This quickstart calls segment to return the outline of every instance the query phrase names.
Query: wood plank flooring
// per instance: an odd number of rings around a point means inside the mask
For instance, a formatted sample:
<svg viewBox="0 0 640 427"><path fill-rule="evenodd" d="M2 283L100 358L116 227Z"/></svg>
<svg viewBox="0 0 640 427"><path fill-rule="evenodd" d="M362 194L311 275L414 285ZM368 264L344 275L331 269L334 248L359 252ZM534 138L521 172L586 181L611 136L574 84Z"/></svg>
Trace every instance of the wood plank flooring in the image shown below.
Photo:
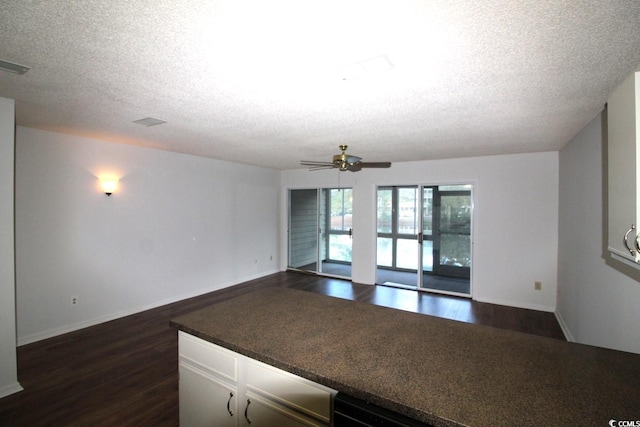
<svg viewBox="0 0 640 427"><path fill-rule="evenodd" d="M287 287L472 323L508 329L560 339L565 339L553 314L481 303L461 298L442 296L395 288L354 284L346 281L292 272L282 272L218 291L24 346L18 347L18 378L25 390L0 400L0 426L178 426L177 332L167 325L170 318L261 288L270 287Z"/></svg>

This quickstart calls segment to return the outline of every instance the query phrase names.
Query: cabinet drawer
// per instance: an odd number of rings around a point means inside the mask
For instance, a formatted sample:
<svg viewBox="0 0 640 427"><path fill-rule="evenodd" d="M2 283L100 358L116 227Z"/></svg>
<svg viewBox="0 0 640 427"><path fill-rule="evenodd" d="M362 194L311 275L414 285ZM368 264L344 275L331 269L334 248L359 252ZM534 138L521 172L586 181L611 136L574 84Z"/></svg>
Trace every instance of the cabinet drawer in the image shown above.
<svg viewBox="0 0 640 427"><path fill-rule="evenodd" d="M181 363L194 364L199 368L207 371L234 383L238 382L238 372L239 356L235 353L201 339L179 331L178 339L179 345L179 358Z"/></svg>
<svg viewBox="0 0 640 427"><path fill-rule="evenodd" d="M298 411L293 410L277 403L256 393L247 392L246 397L250 403L247 411L247 415L253 424L263 426L294 427L325 427L329 426L328 420L323 421L302 414Z"/></svg>
<svg viewBox="0 0 640 427"><path fill-rule="evenodd" d="M303 378L262 363L249 359L247 359L247 389L267 397L273 401L328 423L330 419L331 403L331 390Z"/></svg>

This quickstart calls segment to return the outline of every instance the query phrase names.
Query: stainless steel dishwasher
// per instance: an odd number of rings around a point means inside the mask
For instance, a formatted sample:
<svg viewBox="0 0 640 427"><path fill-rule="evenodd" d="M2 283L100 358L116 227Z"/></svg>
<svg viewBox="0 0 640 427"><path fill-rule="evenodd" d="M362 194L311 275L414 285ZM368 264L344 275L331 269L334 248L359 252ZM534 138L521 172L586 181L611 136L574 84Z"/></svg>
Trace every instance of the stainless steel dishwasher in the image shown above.
<svg viewBox="0 0 640 427"><path fill-rule="evenodd" d="M432 425L423 423L405 416L342 393L337 393L334 399L334 427L433 427Z"/></svg>

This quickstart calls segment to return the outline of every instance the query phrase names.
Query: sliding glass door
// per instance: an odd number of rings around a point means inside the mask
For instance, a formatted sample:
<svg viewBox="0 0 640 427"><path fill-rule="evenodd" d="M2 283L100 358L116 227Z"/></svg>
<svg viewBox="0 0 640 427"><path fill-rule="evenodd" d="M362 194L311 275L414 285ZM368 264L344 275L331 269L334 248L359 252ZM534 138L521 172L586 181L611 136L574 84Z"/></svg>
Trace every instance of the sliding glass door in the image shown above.
<svg viewBox="0 0 640 427"><path fill-rule="evenodd" d="M288 268L340 277L351 278L352 218L352 189L348 188L334 189L319 189L289 190L289 247Z"/></svg>
<svg viewBox="0 0 640 427"><path fill-rule="evenodd" d="M439 186L407 186L379 187L378 194L377 219L378 223L377 248L377 283L465 295L470 295L472 185L441 185Z"/></svg>

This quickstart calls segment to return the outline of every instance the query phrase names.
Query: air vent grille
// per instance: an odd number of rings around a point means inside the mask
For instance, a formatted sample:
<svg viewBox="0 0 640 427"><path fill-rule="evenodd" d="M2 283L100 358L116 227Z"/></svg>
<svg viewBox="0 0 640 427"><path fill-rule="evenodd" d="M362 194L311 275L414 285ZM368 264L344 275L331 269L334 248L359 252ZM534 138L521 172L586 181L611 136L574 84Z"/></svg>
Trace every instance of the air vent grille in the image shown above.
<svg viewBox="0 0 640 427"><path fill-rule="evenodd" d="M150 117L140 119L133 122L134 123L142 125L147 127L154 126L166 123L166 121Z"/></svg>
<svg viewBox="0 0 640 427"><path fill-rule="evenodd" d="M31 69L30 68L30 67L7 61L3 60L0 60L0 70L2 70L13 73L18 74L24 74Z"/></svg>

